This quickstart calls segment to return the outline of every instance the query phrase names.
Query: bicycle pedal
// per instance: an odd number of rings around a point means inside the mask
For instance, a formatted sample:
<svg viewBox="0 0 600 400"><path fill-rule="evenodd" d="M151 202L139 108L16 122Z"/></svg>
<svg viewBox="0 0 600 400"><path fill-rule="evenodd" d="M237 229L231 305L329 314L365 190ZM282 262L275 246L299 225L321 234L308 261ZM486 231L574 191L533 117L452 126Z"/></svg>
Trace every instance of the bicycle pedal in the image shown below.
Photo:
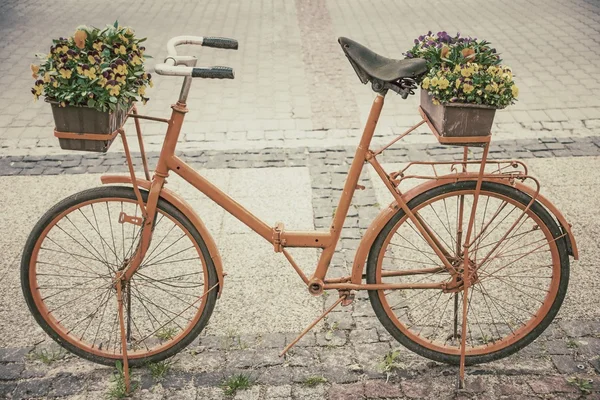
<svg viewBox="0 0 600 400"><path fill-rule="evenodd" d="M342 301L341 305L344 307L349 305L353 302L355 298L355 294L353 293L349 293L348 295L347 293Z"/></svg>

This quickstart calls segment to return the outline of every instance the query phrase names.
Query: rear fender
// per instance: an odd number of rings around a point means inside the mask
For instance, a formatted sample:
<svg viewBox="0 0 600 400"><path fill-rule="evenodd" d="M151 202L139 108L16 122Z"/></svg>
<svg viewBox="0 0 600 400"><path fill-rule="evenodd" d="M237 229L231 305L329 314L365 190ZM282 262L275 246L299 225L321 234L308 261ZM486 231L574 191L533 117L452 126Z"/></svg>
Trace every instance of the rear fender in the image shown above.
<svg viewBox="0 0 600 400"><path fill-rule="evenodd" d="M359 285L362 281L364 267L370 250L374 242L381 231L400 207L395 200L379 214L372 222L363 236L357 250L354 258L351 278L351 282ZM418 195L430 189L459 181L468 180L477 180L478 173L468 174L453 175L446 178L442 177L440 179L428 181L413 188L405 193L403 197L406 203L410 202L414 198ZM568 240L566 242L569 253L575 260L579 259L577 246L569 224L563 214L545 197L538 193L537 199L554 217L560 225L562 230L567 233ZM528 186L517 182L514 186L519 190L533 197L535 194L535 190ZM487 178L483 181L506 184L506 179L498 178Z"/></svg>
<svg viewBox="0 0 600 400"><path fill-rule="evenodd" d="M174 206L185 214L200 234L206 245L216 270L218 279L218 296L220 297L223 289L224 277L221 257L215 242L212 236L207 229L204 223L190 205L176 194L168 189L162 187L160 197ZM130 176L118 175L103 175L100 180L104 184L127 184L132 185L132 181ZM137 178L136 181L139 187L149 191L151 185L150 181Z"/></svg>

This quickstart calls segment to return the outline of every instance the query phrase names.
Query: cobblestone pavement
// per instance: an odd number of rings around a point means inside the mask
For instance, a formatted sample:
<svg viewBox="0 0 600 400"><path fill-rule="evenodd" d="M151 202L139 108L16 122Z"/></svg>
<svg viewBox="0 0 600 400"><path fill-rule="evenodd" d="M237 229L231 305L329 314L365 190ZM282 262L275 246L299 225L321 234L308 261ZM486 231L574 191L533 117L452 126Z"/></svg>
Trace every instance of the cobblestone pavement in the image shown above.
<svg viewBox="0 0 600 400"><path fill-rule="evenodd" d="M576 188L574 178L584 164L595 169L600 161L600 144L596 138L498 142L493 152L495 158L524 158L545 183L554 176L556 184L548 189L573 222L583 259L573 265L570 290L561 314L539 339L515 355L500 361L467 368L467 389L454 390L457 369L422 358L401 347L387 334L374 315L365 293L359 293L351 307L336 310L303 339L286 358L278 358L279 352L298 332L248 334L238 331L218 331L208 329L191 345L171 360L171 368L163 376L152 376L148 367L134 369L133 376L139 387L133 397L143 399L382 399L560 399L599 398L600 350L600 322L597 310L586 305L597 300L593 293L597 272L593 259L600 250L590 238L599 225L590 218L593 201L580 197L578 204L570 203L568 194ZM36 397L70 399L95 399L105 397L113 382L114 369L95 365L65 353L47 339L33 346L16 348L5 342L0 349L0 396L16 398ZM316 229L328 227L352 154L350 147L328 150L314 149L263 150L231 152L182 152L189 162L197 168L253 169L258 175L261 167L302 167L310 170L314 224ZM34 174L71 174L99 172L125 172L122 155L110 153L104 156L88 155L78 156L14 157L0 167L0 175L10 175L14 172ZM370 175L365 173L359 182L367 188L357 193L330 271L331 276L347 274L357 240L377 213L382 201ZM382 161L385 165L433 156L440 160L456 158L462 149L437 146L407 145L385 152ZM254 385L227 397L220 386L229 377L239 374L250 377ZM397 366L388 374L382 372L382 358L396 348L399 354ZM597 178L589 180L587 189L594 193L600 185ZM323 309L336 299L330 295L322 299ZM551 172L549 165L559 166L560 172Z"/></svg>
<svg viewBox="0 0 600 400"><path fill-rule="evenodd" d="M230 65L236 69L236 81L195 82L190 97L190 112L184 126L184 140L217 150L252 148L344 145L359 134L373 96L370 89L360 84L335 41L338 36L350 36L384 55L400 58L415 37L430 29L456 31L487 39L495 45L516 74L521 94L519 103L497 114L494 130L499 139L598 135L600 72L600 5L595 0L519 0L510 2L469 0L458 3L444 0L434 4L389 0L367 3L356 0L301 0L277 2L262 0L247 2L233 0L185 1L137 1L87 4L66 0L45 8L31 0L1 0L0 5L0 59L0 147L5 154L24 149L43 155L53 144L50 108L42 102L32 103L28 67L35 53L47 51L51 38L69 34L80 23L101 26L116 20L136 28L139 34L148 37L148 53L160 61L165 55L165 44L169 37L181 34L228 36L239 39L241 48L238 52L188 48L182 50L200 56L200 64ZM406 101L391 95L380 121L379 135L389 136L412 125L416 117L417 95ZM156 88L150 92L151 100L142 112L164 116L179 91L179 79L156 77ZM146 130L151 135L161 135L164 127L152 123ZM417 136L416 140L426 140L430 136Z"/></svg>

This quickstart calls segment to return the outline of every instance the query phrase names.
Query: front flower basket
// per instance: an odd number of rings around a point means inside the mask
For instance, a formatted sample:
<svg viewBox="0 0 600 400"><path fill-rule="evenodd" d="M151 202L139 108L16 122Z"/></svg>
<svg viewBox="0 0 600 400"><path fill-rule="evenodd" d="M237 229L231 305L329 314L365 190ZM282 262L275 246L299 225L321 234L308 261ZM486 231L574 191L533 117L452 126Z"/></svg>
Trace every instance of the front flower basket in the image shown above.
<svg viewBox="0 0 600 400"><path fill-rule="evenodd" d="M50 102L56 127L54 136L58 137L61 148L67 150L73 150L99 152L106 152L116 137L118 129L122 127L127 118L127 114L131 109L118 106L114 112L103 112L92 108L86 107L69 106L61 107L58 103Z"/></svg>
<svg viewBox="0 0 600 400"><path fill-rule="evenodd" d="M495 107L477 104L453 103L449 103L437 105L433 104L432 97L426 90L421 89L421 107L441 137L456 138L464 138L467 143L469 137L483 137L491 135L491 129L496 111Z"/></svg>

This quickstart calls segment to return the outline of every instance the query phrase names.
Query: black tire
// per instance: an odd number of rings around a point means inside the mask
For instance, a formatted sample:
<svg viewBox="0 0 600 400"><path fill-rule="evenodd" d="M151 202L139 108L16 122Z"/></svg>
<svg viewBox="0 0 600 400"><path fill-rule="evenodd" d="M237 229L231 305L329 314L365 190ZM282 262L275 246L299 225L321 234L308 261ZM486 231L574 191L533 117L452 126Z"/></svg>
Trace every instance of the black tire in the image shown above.
<svg viewBox="0 0 600 400"><path fill-rule="evenodd" d="M70 208L86 201L105 198L120 198L130 200L137 200L133 188L120 186L104 186L83 191L66 198L47 211L34 227L27 240L23 252L21 264L21 281L23 293L27 304L37 322L52 339L69 351L81 357L93 362L105 365L114 365L119 358L102 357L88 352L63 339L47 322L42 316L35 303L30 284L30 267L32 255L36 243L47 226L59 215ZM156 354L149 356L129 360L130 366L137 366L160 361L173 356L191 343L201 332L206 326L213 311L217 297L218 288L216 287L205 296L205 305L200 317L189 333L172 346ZM190 233L200 249L205 262L208 275L208 287L211 288L216 285L218 280L215 267L206 245L200 234L187 217L172 204L161 198L158 203L158 209L174 218ZM140 190L145 202L148 196L148 191Z"/></svg>
<svg viewBox="0 0 600 400"><path fill-rule="evenodd" d="M560 309L567 290L569 277L569 260L566 241L568 237L563 237L555 241L560 259L560 280L556 297L548 312L538 325L522 338L514 343L498 351L477 355L467 355L465 364L470 365L494 361L508 356L518 351L536 339L550 324ZM460 356L432 350L412 340L399 329L386 313L377 290L369 290L369 298L375 313L382 324L391 335L403 346L422 356L435 361L450 364L459 364ZM371 247L367 263L366 283L377 283L376 276L379 255L387 237L395 226L406 214L400 207L396 213L381 231ZM417 196L408 203L410 210L414 209L424 202L437 196L456 191L475 189L476 181L462 181L433 188ZM483 182L482 191L493 192L514 199L525 206L532 200L530 196L510 186L491 182ZM537 215L549 229L555 239L564 234L555 220L539 202L535 202L531 207L531 211Z"/></svg>

